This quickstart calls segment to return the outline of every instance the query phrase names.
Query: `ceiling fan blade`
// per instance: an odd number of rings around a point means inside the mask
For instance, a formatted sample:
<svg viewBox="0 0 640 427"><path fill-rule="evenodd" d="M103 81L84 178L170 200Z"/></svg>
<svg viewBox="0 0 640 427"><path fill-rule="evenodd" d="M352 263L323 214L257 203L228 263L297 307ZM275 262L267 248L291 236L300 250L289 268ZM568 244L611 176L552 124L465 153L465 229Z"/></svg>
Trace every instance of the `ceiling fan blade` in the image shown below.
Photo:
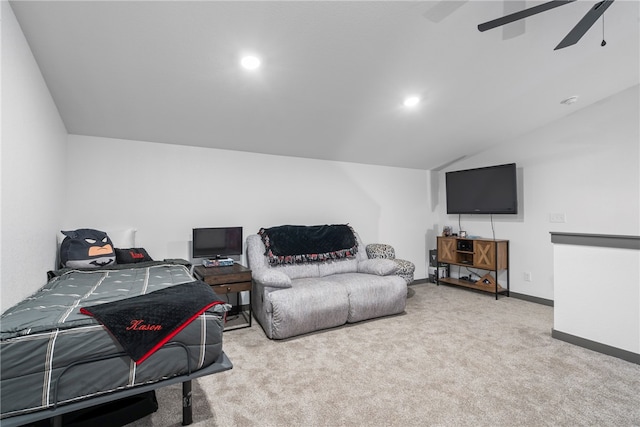
<svg viewBox="0 0 640 427"><path fill-rule="evenodd" d="M576 44L600 17L611 4L615 0L605 0L594 5L578 23L553 50L556 50Z"/></svg>
<svg viewBox="0 0 640 427"><path fill-rule="evenodd" d="M478 30L482 32L523 19L542 12L576 1L577 0L554 0L526 9L492 20L478 25Z"/></svg>

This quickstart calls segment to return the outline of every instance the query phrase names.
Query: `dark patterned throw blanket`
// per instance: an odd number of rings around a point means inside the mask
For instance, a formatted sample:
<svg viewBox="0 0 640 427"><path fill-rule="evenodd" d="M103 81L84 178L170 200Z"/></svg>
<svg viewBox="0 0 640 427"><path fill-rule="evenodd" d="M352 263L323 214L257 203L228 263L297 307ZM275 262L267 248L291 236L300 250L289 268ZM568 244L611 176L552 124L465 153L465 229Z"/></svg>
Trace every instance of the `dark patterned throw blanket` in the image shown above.
<svg viewBox="0 0 640 427"><path fill-rule="evenodd" d="M267 256L270 264L274 265L310 262L318 262L327 260L354 257L358 250L356 237L352 228L346 225L322 225L310 226L286 225L268 228L261 228L258 233L262 238L266 248L265 256Z"/></svg>
<svg viewBox="0 0 640 427"><path fill-rule="evenodd" d="M118 341L126 352L137 364L141 363L171 339L206 310L218 304L223 304L209 285L200 281L195 281L174 286L131 298L82 308L81 313L92 316L105 326Z"/></svg>

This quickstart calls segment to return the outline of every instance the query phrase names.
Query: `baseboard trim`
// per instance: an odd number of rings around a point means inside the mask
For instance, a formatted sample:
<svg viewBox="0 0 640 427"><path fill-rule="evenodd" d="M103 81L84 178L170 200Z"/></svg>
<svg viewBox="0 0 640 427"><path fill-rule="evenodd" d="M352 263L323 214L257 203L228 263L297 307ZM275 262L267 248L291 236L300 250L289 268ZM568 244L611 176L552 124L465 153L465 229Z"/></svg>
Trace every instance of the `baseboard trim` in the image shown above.
<svg viewBox="0 0 640 427"><path fill-rule="evenodd" d="M640 354L635 353L615 347L590 340L552 329L552 337L559 340L594 351L611 356L622 359L626 361L640 365Z"/></svg>
<svg viewBox="0 0 640 427"><path fill-rule="evenodd" d="M554 307L554 301L552 300L523 294L510 291L509 296L514 298L523 300L547 306ZM423 279L417 279L412 282L409 286L428 283L433 283L429 279L425 278Z"/></svg>
<svg viewBox="0 0 640 427"><path fill-rule="evenodd" d="M554 301L549 299L542 298L528 295L514 292L510 290L509 296L518 299L526 300L527 301L537 303L542 305L554 307Z"/></svg>

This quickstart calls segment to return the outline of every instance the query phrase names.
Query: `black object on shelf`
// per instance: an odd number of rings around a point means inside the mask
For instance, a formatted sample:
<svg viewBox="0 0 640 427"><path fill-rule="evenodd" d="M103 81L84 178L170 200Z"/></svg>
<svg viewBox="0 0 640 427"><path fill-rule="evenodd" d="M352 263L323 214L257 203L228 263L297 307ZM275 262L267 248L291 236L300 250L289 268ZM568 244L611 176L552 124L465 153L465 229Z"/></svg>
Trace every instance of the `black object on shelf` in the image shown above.
<svg viewBox="0 0 640 427"><path fill-rule="evenodd" d="M429 266L432 267L436 267L438 266L437 259L437 249L433 249L429 250Z"/></svg>

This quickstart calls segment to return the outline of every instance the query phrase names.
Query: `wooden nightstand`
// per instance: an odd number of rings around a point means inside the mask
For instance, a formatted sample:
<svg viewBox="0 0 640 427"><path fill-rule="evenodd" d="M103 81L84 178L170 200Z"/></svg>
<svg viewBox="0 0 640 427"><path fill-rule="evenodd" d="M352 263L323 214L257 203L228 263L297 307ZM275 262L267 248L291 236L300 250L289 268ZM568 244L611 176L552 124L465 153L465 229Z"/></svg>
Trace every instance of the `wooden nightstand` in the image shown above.
<svg viewBox="0 0 640 427"><path fill-rule="evenodd" d="M205 267L201 265L194 268L194 274L197 279L201 280L210 285L215 292L224 300L228 303L232 305L232 309L227 314L227 321L224 331L250 327L252 322L251 300L252 282L251 270L239 264L234 264L233 266ZM244 305L240 304L240 293L245 291L249 293L249 304ZM235 294L235 306L229 298L229 294Z"/></svg>

